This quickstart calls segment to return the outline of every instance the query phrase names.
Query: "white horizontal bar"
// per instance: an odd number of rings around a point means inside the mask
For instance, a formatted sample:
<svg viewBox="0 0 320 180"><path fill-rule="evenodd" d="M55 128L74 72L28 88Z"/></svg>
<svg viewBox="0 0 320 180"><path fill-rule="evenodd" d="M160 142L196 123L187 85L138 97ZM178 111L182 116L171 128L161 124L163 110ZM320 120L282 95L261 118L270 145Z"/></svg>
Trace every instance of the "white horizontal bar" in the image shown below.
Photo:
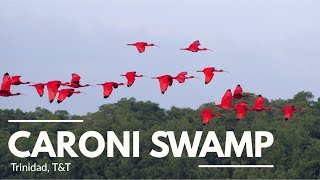
<svg viewBox="0 0 320 180"><path fill-rule="evenodd" d="M37 122L47 122L45 123L50 122L83 122L83 120L8 120L8 122L25 122L29 123L30 121L30 123Z"/></svg>
<svg viewBox="0 0 320 180"><path fill-rule="evenodd" d="M200 165L197 167L202 168L274 168L274 165Z"/></svg>

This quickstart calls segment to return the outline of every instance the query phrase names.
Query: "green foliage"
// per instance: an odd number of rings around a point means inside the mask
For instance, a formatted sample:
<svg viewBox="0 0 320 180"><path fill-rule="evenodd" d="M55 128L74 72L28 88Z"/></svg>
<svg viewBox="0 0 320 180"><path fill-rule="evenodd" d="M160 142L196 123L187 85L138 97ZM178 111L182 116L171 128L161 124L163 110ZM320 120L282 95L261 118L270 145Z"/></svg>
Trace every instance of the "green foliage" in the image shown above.
<svg viewBox="0 0 320 180"><path fill-rule="evenodd" d="M285 122L281 111L276 110L261 112L251 112L241 121L235 120L235 112L231 111L227 112L214 107L209 103L203 104L199 109L181 108L173 107L169 110L161 109L157 103L137 101L133 98L120 100L116 103L102 105L97 112L89 113L85 116L70 115L67 111L59 110L54 113L39 107L33 112L24 112L20 110L0 110L0 139L0 155L1 159L0 172L0 178L107 178L130 178L134 179L143 178L229 178L245 179L250 178L268 178L309 178L315 179L320 178L320 100L314 101L311 92L299 92L293 99L266 101L266 106L280 108L286 104L290 104L305 108L305 110L296 112L290 121ZM140 158L124 158L116 149L114 158L108 158L105 152L97 158L92 159L81 156L77 143L73 147L80 158L72 158L67 155L63 158L49 158L47 153L40 153L38 158L29 158L21 159L12 155L7 148L8 137L17 130L27 130L34 133L29 139L20 139L17 144L21 150L32 150L37 137L40 131L47 131L51 140L56 149L56 132L63 130L72 131L76 136L76 142L83 133L90 130L95 130L106 136L106 131L114 131L121 141L123 131L140 131ZM179 142L181 131L188 131L192 141L196 131L203 131L203 137L210 131L215 131L224 150L225 131L234 131L239 139L244 131L269 131L274 135L275 141L271 147L263 150L261 158L256 158L238 157L233 153L231 158L218 158L215 153L208 154L206 158L190 158L185 151L181 158L174 158L171 151L166 158L157 159L149 155L151 149L157 148L151 141L152 134L158 130L175 131L175 137ZM12 172L10 162L35 163L68 162L72 163L70 172ZM239 168L231 169L209 168L198 168L198 164L274 164L276 168L268 169L245 169ZM84 123L7 123L8 119L83 119ZM215 112L223 112L228 116L213 119L204 127L199 116L201 109L212 107ZM95 149L96 141L87 141L87 149ZM255 98L247 97L248 106L252 106Z"/></svg>

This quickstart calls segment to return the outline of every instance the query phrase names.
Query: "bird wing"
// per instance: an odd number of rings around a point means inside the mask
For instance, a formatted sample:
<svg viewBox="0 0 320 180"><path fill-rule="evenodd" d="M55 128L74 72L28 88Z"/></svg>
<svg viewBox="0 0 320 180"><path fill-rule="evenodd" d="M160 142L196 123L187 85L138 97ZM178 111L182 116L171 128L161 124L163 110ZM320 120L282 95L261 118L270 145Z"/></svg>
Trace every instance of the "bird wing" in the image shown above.
<svg viewBox="0 0 320 180"><path fill-rule="evenodd" d="M201 123L206 124L212 119L213 115L211 111L211 109L205 109L207 110L203 110L202 114L203 120L203 122Z"/></svg>
<svg viewBox="0 0 320 180"><path fill-rule="evenodd" d="M103 86L104 92L104 96L110 96L113 90L113 84L104 84Z"/></svg>
<svg viewBox="0 0 320 180"><path fill-rule="evenodd" d="M237 86L235 90L234 91L234 95L241 95L243 91L244 90L240 87L242 86Z"/></svg>
<svg viewBox="0 0 320 180"><path fill-rule="evenodd" d="M189 45L189 49L196 49L201 45L199 41L194 41L193 43Z"/></svg>
<svg viewBox="0 0 320 180"><path fill-rule="evenodd" d="M81 77L77 74L73 73L72 76L71 83L75 84L79 84L80 82Z"/></svg>
<svg viewBox="0 0 320 180"><path fill-rule="evenodd" d="M262 97L257 97L257 98L254 104L254 108L257 109L263 109L264 102L264 98Z"/></svg>
<svg viewBox="0 0 320 180"><path fill-rule="evenodd" d="M145 50L145 45L143 44L137 44L136 47L139 53L143 53Z"/></svg>
<svg viewBox="0 0 320 180"><path fill-rule="evenodd" d="M174 78L180 83L184 83L186 78L183 76L179 75Z"/></svg>
<svg viewBox="0 0 320 180"><path fill-rule="evenodd" d="M161 78L159 79L161 92L164 93L167 89L169 85L169 82L167 78Z"/></svg>
<svg viewBox="0 0 320 180"><path fill-rule="evenodd" d="M44 85L40 83L33 86L36 88L36 89L40 97L42 97L44 93Z"/></svg>
<svg viewBox="0 0 320 180"><path fill-rule="evenodd" d="M59 101L61 102L64 101L69 94L69 91L67 89L63 89L59 91L58 100Z"/></svg>
<svg viewBox="0 0 320 180"><path fill-rule="evenodd" d="M168 82L169 86L172 86L173 82L173 78L172 77L168 77Z"/></svg>
<svg viewBox="0 0 320 180"><path fill-rule="evenodd" d="M213 80L214 74L213 72L206 72L205 75L205 83L207 83L211 82L212 78Z"/></svg>
<svg viewBox="0 0 320 180"><path fill-rule="evenodd" d="M128 77L127 78L127 86L132 86L135 81L135 77L134 76L130 76Z"/></svg>
<svg viewBox="0 0 320 180"><path fill-rule="evenodd" d="M246 115L247 111L246 107L242 105L241 106L237 108L237 119L241 119Z"/></svg>
<svg viewBox="0 0 320 180"><path fill-rule="evenodd" d="M49 101L52 102L55 98L59 87L59 83L56 81L50 81L52 82L48 82L47 85L48 93Z"/></svg>
<svg viewBox="0 0 320 180"><path fill-rule="evenodd" d="M6 74L4 74L1 86L1 90L6 90L4 91L10 92L11 84L12 84L10 76L7 72Z"/></svg>
<svg viewBox="0 0 320 180"><path fill-rule="evenodd" d="M222 98L221 103L222 104L231 104L232 98L233 97L231 91L226 91L226 92Z"/></svg>
<svg viewBox="0 0 320 180"><path fill-rule="evenodd" d="M291 106L287 106L283 108L283 110L285 114L285 118L286 118L290 119L292 116L294 112L292 107Z"/></svg>

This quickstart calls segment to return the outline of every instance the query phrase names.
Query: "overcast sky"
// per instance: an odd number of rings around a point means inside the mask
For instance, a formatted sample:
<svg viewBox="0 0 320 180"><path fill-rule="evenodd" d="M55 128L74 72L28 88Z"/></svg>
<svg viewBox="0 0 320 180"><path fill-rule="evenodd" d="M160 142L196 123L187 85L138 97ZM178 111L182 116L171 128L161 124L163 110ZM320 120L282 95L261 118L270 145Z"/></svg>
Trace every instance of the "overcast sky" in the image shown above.
<svg viewBox="0 0 320 180"><path fill-rule="evenodd" d="M109 99L103 99L101 86L80 89L88 94L75 95L58 105L57 103L49 104L46 93L42 99L31 86L12 86L12 92L26 92L27 96L0 98L0 108L18 108L29 111L39 106L51 110L64 109L73 114L83 114L98 110L99 105L116 102L123 97L134 97L138 100L148 100L159 103L161 107L168 108L172 106L197 108L201 104L214 101L218 102L227 89L234 89L237 84L241 84L245 91L261 94L269 99L290 98L299 91L310 91L318 98L320 94L320 50L320 1L316 0L274 0L246 1L242 0L174 1L170 0L152 1L118 1L77 0L71 1L60 0L50 1L21 1L1 0L0 7L0 74L21 75L23 81L44 82L52 80L70 81L72 72L82 75L82 83L102 83L108 81L125 82L125 78L118 75L133 70L151 77L166 74L176 75L181 71L188 71L190 75L197 75L200 79L193 79L183 84L174 83L164 95L160 93L158 81L140 77L131 88L122 87L114 91ZM210 84L204 85L203 74L194 72L208 66L229 70L231 74L218 72ZM215 51L195 53L180 51L179 48L185 47L195 40L200 40L203 47L211 48ZM138 40L158 44L161 48L149 48L141 55L132 47L125 46Z"/></svg>

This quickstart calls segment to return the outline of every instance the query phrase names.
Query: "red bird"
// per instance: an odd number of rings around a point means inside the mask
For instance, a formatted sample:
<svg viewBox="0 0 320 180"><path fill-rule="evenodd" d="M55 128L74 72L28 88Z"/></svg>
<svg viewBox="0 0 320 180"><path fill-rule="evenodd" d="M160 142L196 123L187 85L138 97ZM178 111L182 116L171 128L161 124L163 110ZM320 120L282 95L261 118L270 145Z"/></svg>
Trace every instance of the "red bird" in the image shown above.
<svg viewBox="0 0 320 180"><path fill-rule="evenodd" d="M143 75L137 75L135 71L131 72L127 72L126 74L124 74L120 76L125 76L127 80L127 87L131 87L135 81L135 78L138 77L146 77Z"/></svg>
<svg viewBox="0 0 320 180"><path fill-rule="evenodd" d="M155 77L152 79L157 79L159 80L161 93L164 94L168 88L168 87L172 85L173 81L173 77L169 75L162 75L164 76Z"/></svg>
<svg viewBox="0 0 320 180"><path fill-rule="evenodd" d="M21 82L20 80L21 76L12 76L11 79L12 85L28 84L32 83L30 82Z"/></svg>
<svg viewBox="0 0 320 180"><path fill-rule="evenodd" d="M48 84L38 83L36 84L30 85L28 86L32 86L36 88L37 92L38 93L40 97L42 97L44 93L44 86Z"/></svg>
<svg viewBox="0 0 320 180"><path fill-rule="evenodd" d="M57 103L61 103L63 101L68 97L70 97L74 94L79 94L84 92L76 91L75 90L71 88L69 89L62 89L58 91L55 91L59 93Z"/></svg>
<svg viewBox="0 0 320 180"><path fill-rule="evenodd" d="M179 50L185 50L193 52L204 51L208 50L211 51L213 51L207 48L199 48L200 44L201 45L198 39L197 41L195 41L191 44L190 44L188 48L182 48Z"/></svg>
<svg viewBox="0 0 320 180"><path fill-rule="evenodd" d="M247 106L246 102L239 102L236 104L236 108L232 109L235 110L237 111L237 120L240 120L244 118L247 113Z"/></svg>
<svg viewBox="0 0 320 180"><path fill-rule="evenodd" d="M180 83L184 83L186 79L198 78L194 76L187 76L188 73L186 72L181 72L175 77L173 78L175 79Z"/></svg>
<svg viewBox="0 0 320 180"><path fill-rule="evenodd" d="M231 104L232 98L233 98L232 93L230 89L228 89L225 93L223 97L222 96L221 104L215 105L216 106L221 108L225 110L229 110L232 106L235 106Z"/></svg>
<svg viewBox="0 0 320 180"><path fill-rule="evenodd" d="M213 67L206 67L208 68L204 68L203 70L196 71L199 72L203 72L205 75L205 84L207 84L212 80L214 76L214 72L226 72L228 71L221 70L217 70Z"/></svg>
<svg viewBox="0 0 320 180"><path fill-rule="evenodd" d="M66 84L65 82L65 86L68 86L73 88L77 88L91 86L90 84L81 85L80 82L81 77L77 74L75 73L73 73L72 76L71 83L67 82Z"/></svg>
<svg viewBox="0 0 320 180"><path fill-rule="evenodd" d="M12 81L10 75L7 73L5 73L3 77L2 83L1 85L0 96L4 97L8 97L13 96L24 95L21 93L17 93L13 94L11 93L11 89Z"/></svg>
<svg viewBox="0 0 320 180"><path fill-rule="evenodd" d="M137 42L133 44L126 44L129 46L135 46L137 49L139 53L143 53L144 52L146 47L149 46L155 46L160 47L157 45L153 44L149 44L145 42Z"/></svg>
<svg viewBox="0 0 320 180"><path fill-rule="evenodd" d="M47 86L48 94L49 102L51 103L53 102L55 98L59 88L61 85L65 85L69 83L62 83L61 81L55 80L53 81L51 81L47 82Z"/></svg>
<svg viewBox="0 0 320 180"><path fill-rule="evenodd" d="M249 110L256 111L270 110L273 108L269 107L270 108L263 107L264 103L264 98L260 95L258 95L255 102L253 107L251 108L249 108Z"/></svg>
<svg viewBox="0 0 320 180"><path fill-rule="evenodd" d="M294 113L294 111L299 110L303 110L303 108L295 108L295 106L286 106L282 108L282 110L285 114L285 119L286 121L290 119L293 115Z"/></svg>
<svg viewBox="0 0 320 180"><path fill-rule="evenodd" d="M239 85L237 85L236 90L235 88L233 98L239 99L245 97L252 96L249 94L243 94L243 90L241 86Z"/></svg>
<svg viewBox="0 0 320 180"><path fill-rule="evenodd" d="M225 114L213 114L211 110L212 109L206 109L204 110L203 110L201 114L198 116L202 116L203 118L203 122L202 120L203 125L206 125L213 117L218 116L222 116Z"/></svg>
<svg viewBox="0 0 320 180"><path fill-rule="evenodd" d="M118 88L118 86L125 85L124 83L123 83L107 82L102 84L98 84L96 85L101 85L103 86L103 90L104 98L108 98L111 94L114 88Z"/></svg>

